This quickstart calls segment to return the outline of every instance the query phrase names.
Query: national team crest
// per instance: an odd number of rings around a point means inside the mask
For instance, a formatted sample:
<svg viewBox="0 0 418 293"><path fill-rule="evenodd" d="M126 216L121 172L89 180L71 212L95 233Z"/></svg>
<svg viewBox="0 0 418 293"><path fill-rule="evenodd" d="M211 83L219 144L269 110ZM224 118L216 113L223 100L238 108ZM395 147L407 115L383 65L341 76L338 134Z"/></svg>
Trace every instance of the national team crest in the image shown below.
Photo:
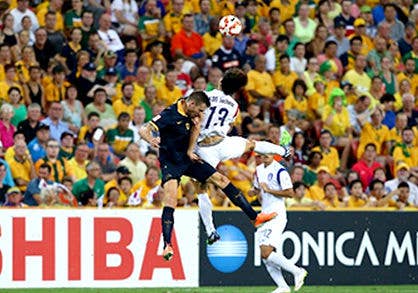
<svg viewBox="0 0 418 293"><path fill-rule="evenodd" d="M185 126L188 131L190 128L190 123L185 123Z"/></svg>
<svg viewBox="0 0 418 293"><path fill-rule="evenodd" d="M273 173L269 173L267 178L269 181L273 179Z"/></svg>

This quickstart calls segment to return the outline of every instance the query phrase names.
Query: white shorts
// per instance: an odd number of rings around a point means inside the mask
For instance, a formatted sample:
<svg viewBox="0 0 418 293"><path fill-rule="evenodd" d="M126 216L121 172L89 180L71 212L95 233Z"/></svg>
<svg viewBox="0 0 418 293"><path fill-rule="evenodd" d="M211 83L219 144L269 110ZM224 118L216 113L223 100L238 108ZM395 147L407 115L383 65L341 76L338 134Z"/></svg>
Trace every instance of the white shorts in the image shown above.
<svg viewBox="0 0 418 293"><path fill-rule="evenodd" d="M196 146L196 154L204 161L216 168L219 163L226 160L240 157L244 154L246 147L247 143L247 139L237 136L231 137L227 136L219 143L215 145L209 146Z"/></svg>
<svg viewBox="0 0 418 293"><path fill-rule="evenodd" d="M277 247L281 241L281 237L287 223L287 220L278 216L270 221L264 224L255 232L255 236L256 242L259 246L263 245Z"/></svg>

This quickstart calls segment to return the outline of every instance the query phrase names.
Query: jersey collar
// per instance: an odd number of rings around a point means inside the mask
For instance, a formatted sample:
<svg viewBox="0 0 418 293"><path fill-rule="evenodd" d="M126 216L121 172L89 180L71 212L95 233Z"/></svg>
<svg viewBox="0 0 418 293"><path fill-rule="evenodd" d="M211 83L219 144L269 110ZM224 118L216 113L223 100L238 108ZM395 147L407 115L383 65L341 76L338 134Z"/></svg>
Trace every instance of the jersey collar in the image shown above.
<svg viewBox="0 0 418 293"><path fill-rule="evenodd" d="M178 113L182 115L182 116L186 116L187 118L187 115L184 108L182 103L183 99L180 99L177 103L177 109Z"/></svg>

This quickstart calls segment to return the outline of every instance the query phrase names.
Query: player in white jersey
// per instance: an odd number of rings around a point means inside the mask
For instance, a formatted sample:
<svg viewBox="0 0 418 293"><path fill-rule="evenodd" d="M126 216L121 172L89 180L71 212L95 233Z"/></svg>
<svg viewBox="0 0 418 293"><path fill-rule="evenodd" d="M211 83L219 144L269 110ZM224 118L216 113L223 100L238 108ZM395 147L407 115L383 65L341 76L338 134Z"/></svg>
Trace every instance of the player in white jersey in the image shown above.
<svg viewBox="0 0 418 293"><path fill-rule="evenodd" d="M197 143L196 147L192 138L189 149L189 157L194 152L204 161L208 163L215 168L222 161L234 158L238 158L248 151L254 151L261 154L277 154L286 157L291 154L288 149L269 142L248 140L242 137L236 136L227 136L228 133L239 112L238 104L234 97L247 83L248 79L246 74L241 70L237 68L233 68L226 71L220 83L221 90L214 90L207 92L210 102L210 106L205 112L204 118L199 130L194 133ZM217 233L213 223L212 212L212 204L207 193L203 192L199 192L198 196L199 202L199 209L208 237L208 244L211 244L220 239Z"/></svg>
<svg viewBox="0 0 418 293"><path fill-rule="evenodd" d="M302 286L308 271L295 265L285 257L279 249L278 245L287 222L285 203L284 198L293 197L294 194L292 182L289 174L285 168L281 164L274 160L273 155L262 155L262 163L256 167L256 172L254 176L254 186L250 193L253 195L257 194L261 202L262 208L262 212L277 212L277 217L258 228L255 235L256 240L260 248L263 261L270 275L278 287L273 293L284 292L290 292L290 288L283 277L282 273L282 269L290 272L294 275L295 285L295 291L298 291Z"/></svg>

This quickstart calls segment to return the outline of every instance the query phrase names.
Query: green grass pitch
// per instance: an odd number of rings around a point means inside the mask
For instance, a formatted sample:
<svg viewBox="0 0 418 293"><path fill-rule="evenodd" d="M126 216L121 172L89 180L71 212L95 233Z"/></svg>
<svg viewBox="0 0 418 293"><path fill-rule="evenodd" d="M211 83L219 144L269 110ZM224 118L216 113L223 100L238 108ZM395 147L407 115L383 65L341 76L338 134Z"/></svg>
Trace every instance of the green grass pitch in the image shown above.
<svg viewBox="0 0 418 293"><path fill-rule="evenodd" d="M272 292L276 287L202 287L200 288L107 288L58 288L54 289L50 288L40 289L2 289L2 292L19 293L42 293L46 292L71 293L131 293L137 292L144 293L263 293ZM409 293L418 292L418 285L404 285L400 286L305 286L298 292L305 293L366 293L370 292L381 293Z"/></svg>

